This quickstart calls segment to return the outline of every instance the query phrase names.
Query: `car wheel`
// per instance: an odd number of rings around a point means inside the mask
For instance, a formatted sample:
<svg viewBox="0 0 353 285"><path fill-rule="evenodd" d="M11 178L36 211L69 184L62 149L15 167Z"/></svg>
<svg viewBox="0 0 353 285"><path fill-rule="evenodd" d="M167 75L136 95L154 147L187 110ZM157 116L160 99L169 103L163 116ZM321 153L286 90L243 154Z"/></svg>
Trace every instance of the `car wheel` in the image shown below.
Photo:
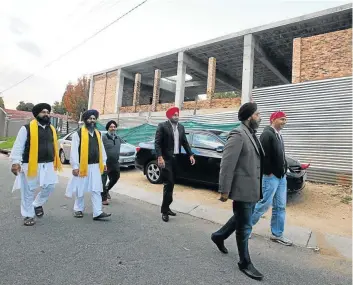
<svg viewBox="0 0 353 285"><path fill-rule="evenodd" d="M162 178L161 171L156 161L152 161L148 163L146 167L146 176L149 181L153 184L158 184L162 182Z"/></svg>
<svg viewBox="0 0 353 285"><path fill-rule="evenodd" d="M64 151L62 150L60 150L59 154L61 163L64 164L68 163L67 162Z"/></svg>

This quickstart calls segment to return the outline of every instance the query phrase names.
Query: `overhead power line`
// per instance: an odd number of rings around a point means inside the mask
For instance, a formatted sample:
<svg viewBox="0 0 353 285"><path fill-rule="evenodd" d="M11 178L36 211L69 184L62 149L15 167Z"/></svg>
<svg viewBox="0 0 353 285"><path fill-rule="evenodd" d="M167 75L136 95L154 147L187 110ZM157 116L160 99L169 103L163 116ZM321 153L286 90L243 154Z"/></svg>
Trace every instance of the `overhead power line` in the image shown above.
<svg viewBox="0 0 353 285"><path fill-rule="evenodd" d="M123 18L131 13L135 10L140 7L148 1L149 0L144 0L122 15L113 21L97 31L93 34L78 44L74 46L64 53L60 55L55 59L51 61L42 67L42 69L44 69L48 67L54 63L60 60L68 54L80 47L93 38L114 24ZM18 82L3 90L0 93L3 93L8 91L16 87L25 81L29 79L35 75L35 73L33 73Z"/></svg>

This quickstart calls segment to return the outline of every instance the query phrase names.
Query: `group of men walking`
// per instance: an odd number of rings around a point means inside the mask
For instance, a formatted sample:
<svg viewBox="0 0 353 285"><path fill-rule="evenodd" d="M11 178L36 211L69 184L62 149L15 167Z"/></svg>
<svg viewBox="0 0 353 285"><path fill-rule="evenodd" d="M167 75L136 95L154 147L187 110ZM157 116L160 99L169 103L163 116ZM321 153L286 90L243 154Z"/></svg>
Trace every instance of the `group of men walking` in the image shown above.
<svg viewBox="0 0 353 285"><path fill-rule="evenodd" d="M73 133L70 154L70 163L72 167L72 177L67 186L65 195L70 198L75 194L74 211L74 217L82 218L85 207L84 194L90 191L93 211L93 220L107 219L112 214L103 212L102 205L108 205L109 191L119 179L120 175L119 159L120 147L120 139L116 134L117 123L113 121L107 122L107 133L103 135L96 129L96 124L99 114L97 110L88 110L82 116L84 124L79 130ZM44 103L34 106L32 111L34 118L29 124L22 127L19 132L11 152L10 158L12 162L11 170L16 176L13 190L21 189L21 213L24 218L24 225L32 227L35 223L34 216L41 217L45 214L42 206L46 203L58 180L56 171L60 171L62 167L59 157L58 143L56 130L50 123L51 105ZM37 188L41 189L34 199L34 195ZM109 182L107 185L107 177L109 177Z"/></svg>
<svg viewBox="0 0 353 285"><path fill-rule="evenodd" d="M271 222L272 240L289 246L293 243L283 236L285 220L286 196L286 175L287 168L284 144L281 132L287 121L286 114L279 111L272 114L270 120L270 126L266 127L258 140L256 133L262 119L255 103L244 103L238 113L238 118L241 123L239 127L231 131L225 144L220 169L219 183L220 201L225 202L229 199L233 200L233 215L223 227L211 235L211 239L223 254L229 253L223 242L235 231L239 257L239 269L253 279L261 280L263 276L253 265L249 255L248 242L253 227L264 213L272 206L272 217ZM65 196L70 197L75 196L74 217L83 218L85 208L84 194L90 191L94 220L104 219L112 215L103 211L102 205L109 205L109 191L119 179L120 175L119 157L121 140L116 134L117 124L114 120L106 124L107 133L102 135L95 126L100 113L95 110L87 110L82 117L84 124L78 131L73 134L70 156L70 163L72 167L72 177L67 186ZM35 106L32 111L34 118L31 122L20 129L12 150L10 157L12 163L11 170L16 176L13 190L21 189L21 213L24 218L24 225L31 226L35 224L34 216L41 217L45 214L43 208L58 181L57 171L61 170L56 130L50 123L51 105L42 103ZM168 222L170 216L177 216L171 209L177 164L176 157L180 154L182 146L189 156L191 165L198 163L187 140L184 127L179 122L179 108L173 107L166 111L167 121L158 125L155 137L155 148L159 167L162 171L163 183L163 199L161 207L162 221ZM37 187L40 191L34 198Z"/></svg>
<svg viewBox="0 0 353 285"><path fill-rule="evenodd" d="M283 236L285 220L285 212L287 192L286 175L287 167L283 140L281 132L287 121L286 114L280 111L273 113L270 119L270 126L265 128L259 140L255 134L261 122L261 116L256 103L246 103L239 109L238 118L241 123L239 127L231 131L225 144L220 167L219 183L220 201L225 202L229 199L233 200L233 215L223 227L211 235L211 239L223 254L229 253L223 242L235 231L240 262L238 264L240 270L253 279L262 280L263 276L254 266L251 261L248 246L248 240L251 234L252 228L272 205L271 229L272 233L271 240L287 245L292 245L292 242ZM158 125L155 138L155 147L159 166L162 170L162 175L164 184L163 193L163 200L161 208L162 220L168 222L170 216L177 215L169 209L172 202L175 174L175 170L178 166L176 162L176 157L181 151L181 146L183 146L193 166L197 162L186 138L184 127L178 123L179 115L179 108L173 107L167 111L167 121Z"/></svg>

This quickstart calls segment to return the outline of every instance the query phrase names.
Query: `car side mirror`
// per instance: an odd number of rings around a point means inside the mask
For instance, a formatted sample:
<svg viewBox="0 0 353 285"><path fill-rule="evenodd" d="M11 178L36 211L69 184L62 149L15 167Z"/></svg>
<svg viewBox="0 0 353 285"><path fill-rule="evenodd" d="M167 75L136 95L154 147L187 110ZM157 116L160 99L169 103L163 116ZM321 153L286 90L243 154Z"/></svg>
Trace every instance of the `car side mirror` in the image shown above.
<svg viewBox="0 0 353 285"><path fill-rule="evenodd" d="M222 153L224 150L224 146L218 146L216 149L216 150L218 153Z"/></svg>

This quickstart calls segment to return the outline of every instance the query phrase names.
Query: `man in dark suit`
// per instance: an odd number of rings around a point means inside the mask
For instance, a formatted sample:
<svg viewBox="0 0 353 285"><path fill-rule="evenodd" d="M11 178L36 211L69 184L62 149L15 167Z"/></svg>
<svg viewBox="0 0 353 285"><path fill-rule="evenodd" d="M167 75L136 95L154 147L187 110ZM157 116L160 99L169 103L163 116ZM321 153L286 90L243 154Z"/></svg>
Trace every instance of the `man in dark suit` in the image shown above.
<svg viewBox="0 0 353 285"><path fill-rule="evenodd" d="M170 206L173 200L173 193L175 177L175 173L177 165L176 156L181 153L181 146L183 146L186 152L190 157L190 163L194 166L195 160L192 152L187 140L184 127L178 123L179 117L179 108L175 107L172 107L167 110L166 115L168 119L167 121L159 124L155 136L155 148L158 161L158 165L162 170L162 176L164 185L163 194L163 201L161 206L162 220L168 223L169 219L169 216L176 216L176 214L170 210Z"/></svg>
<svg viewBox="0 0 353 285"><path fill-rule="evenodd" d="M240 270L250 277L257 280L261 280L263 276L253 265L250 258L248 247L248 240L252 230L252 215L256 204L262 197L261 183L262 171L262 161L264 156L264 152L260 142L256 136L256 130L261 122L261 118L256 103L246 103L240 109L238 113L238 118L242 123L239 127L231 131L226 143L221 162L219 182L221 196L220 201L225 202L229 198L233 200L233 212L234 214L224 226L216 232L212 234L211 238L221 252L228 253L228 249L224 246L224 242L235 230L240 261L238 264Z"/></svg>

